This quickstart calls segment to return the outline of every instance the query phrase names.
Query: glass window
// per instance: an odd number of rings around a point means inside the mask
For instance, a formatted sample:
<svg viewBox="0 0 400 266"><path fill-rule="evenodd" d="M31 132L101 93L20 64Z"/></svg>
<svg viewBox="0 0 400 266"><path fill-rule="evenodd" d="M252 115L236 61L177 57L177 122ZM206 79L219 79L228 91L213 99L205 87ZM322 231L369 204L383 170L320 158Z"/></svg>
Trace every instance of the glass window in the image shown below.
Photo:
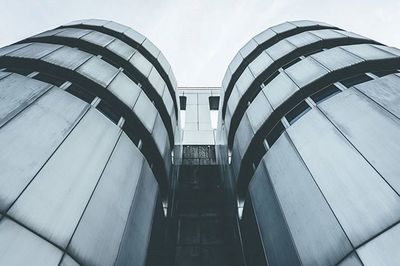
<svg viewBox="0 0 400 266"><path fill-rule="evenodd" d="M209 98L209 102L210 110L218 110L219 108L219 101L220 97L218 96L210 96Z"/></svg>
<svg viewBox="0 0 400 266"><path fill-rule="evenodd" d="M179 96L180 104L180 110L186 110L186 106L187 98L186 96Z"/></svg>

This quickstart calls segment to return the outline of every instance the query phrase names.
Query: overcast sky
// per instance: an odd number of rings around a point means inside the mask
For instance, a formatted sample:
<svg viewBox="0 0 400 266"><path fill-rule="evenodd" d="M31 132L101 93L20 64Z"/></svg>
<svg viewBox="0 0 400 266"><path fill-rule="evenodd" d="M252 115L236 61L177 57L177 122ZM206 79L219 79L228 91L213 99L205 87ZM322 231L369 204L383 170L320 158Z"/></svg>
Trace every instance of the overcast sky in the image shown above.
<svg viewBox="0 0 400 266"><path fill-rule="evenodd" d="M116 21L131 27L145 35L160 48L172 66L179 86L220 86L226 68L237 51L253 36L271 26L286 21L304 19L323 21L374 39L387 45L400 47L400 35L398 29L400 22L400 0L336 0L332 1L310 0L247 0L243 1L233 0L116 0L67 0L63 1L51 0L1 0L0 46L5 45L73 20L88 18L99 18Z"/></svg>

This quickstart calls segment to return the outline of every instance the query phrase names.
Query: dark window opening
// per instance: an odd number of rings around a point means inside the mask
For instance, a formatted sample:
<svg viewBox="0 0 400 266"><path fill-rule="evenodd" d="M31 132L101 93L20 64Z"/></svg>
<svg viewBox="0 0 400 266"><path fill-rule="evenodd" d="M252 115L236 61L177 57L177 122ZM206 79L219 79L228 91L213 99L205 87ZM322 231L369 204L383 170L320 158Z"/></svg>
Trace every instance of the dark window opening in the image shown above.
<svg viewBox="0 0 400 266"><path fill-rule="evenodd" d="M218 110L219 108L219 101L220 97L218 96L210 96L209 99L209 104L210 110Z"/></svg>
<svg viewBox="0 0 400 266"><path fill-rule="evenodd" d="M94 100L96 96L92 93L85 89L75 84L71 84L65 91L66 91L77 97L82 100L90 104Z"/></svg>
<svg viewBox="0 0 400 266"><path fill-rule="evenodd" d="M285 116L289 123L289 124L293 124L295 122L302 116L310 110L312 108L304 101L303 101L295 107L290 111Z"/></svg>
<svg viewBox="0 0 400 266"><path fill-rule="evenodd" d="M33 71L29 69L13 68L7 68L3 71L8 72L20 74L26 76L35 71Z"/></svg>
<svg viewBox="0 0 400 266"><path fill-rule="evenodd" d="M106 57L102 56L101 59L105 61L111 65L117 68L118 70L120 67L120 66L112 60Z"/></svg>
<svg viewBox="0 0 400 266"><path fill-rule="evenodd" d="M281 68L286 69L300 61L301 61L301 60L300 56L299 58L297 58L286 64Z"/></svg>
<svg viewBox="0 0 400 266"><path fill-rule="evenodd" d="M280 120L275 126L269 133L266 138L267 144L268 142L269 147L273 147L272 146L280 136L283 132L285 129L285 128Z"/></svg>
<svg viewBox="0 0 400 266"><path fill-rule="evenodd" d="M349 88L355 85L368 81L373 79L365 74L361 74L359 75L358 75L345 79L339 82L342 83L345 87Z"/></svg>
<svg viewBox="0 0 400 266"><path fill-rule="evenodd" d="M112 107L107 103L103 100L101 100L99 104L95 107L113 122L116 124L117 124L121 117L122 116L114 112Z"/></svg>
<svg viewBox="0 0 400 266"><path fill-rule="evenodd" d="M310 97L315 103L319 103L325 100L340 92L341 90L336 87L336 86L332 84L328 86L312 95Z"/></svg>
<svg viewBox="0 0 400 266"><path fill-rule="evenodd" d="M382 77L390 74L399 73L399 71L395 69L396 70L386 70L378 71L370 72L373 74L379 77Z"/></svg>
<svg viewBox="0 0 400 266"><path fill-rule="evenodd" d="M278 71L276 71L266 79L263 83L265 85L266 85L270 82L277 76L278 76L280 72Z"/></svg>
<svg viewBox="0 0 400 266"><path fill-rule="evenodd" d="M179 96L180 104L180 110L186 110L186 106L187 98L186 96Z"/></svg>
<svg viewBox="0 0 400 266"><path fill-rule="evenodd" d="M42 81L59 87L60 86L67 81L62 79L61 79L57 77L43 73L39 73L33 77L34 79Z"/></svg>

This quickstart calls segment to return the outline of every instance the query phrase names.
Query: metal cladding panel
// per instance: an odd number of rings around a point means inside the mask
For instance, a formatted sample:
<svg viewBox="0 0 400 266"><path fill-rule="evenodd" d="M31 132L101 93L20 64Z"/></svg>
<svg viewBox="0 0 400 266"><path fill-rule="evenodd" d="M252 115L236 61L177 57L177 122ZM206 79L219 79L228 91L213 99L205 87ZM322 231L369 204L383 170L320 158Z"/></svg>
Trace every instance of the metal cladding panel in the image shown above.
<svg viewBox="0 0 400 266"><path fill-rule="evenodd" d="M312 58L308 57L291 66L287 69L285 71L293 80L299 87L302 87L312 82L328 73L328 71L319 64L311 59Z"/></svg>
<svg viewBox="0 0 400 266"><path fill-rule="evenodd" d="M243 71L243 72L239 78L236 83L236 88L237 88L240 95L243 95L247 90L255 78L248 67Z"/></svg>
<svg viewBox="0 0 400 266"><path fill-rule="evenodd" d="M158 58L159 54L160 54L160 50L148 39L146 39L142 44L142 45L154 58Z"/></svg>
<svg viewBox="0 0 400 266"><path fill-rule="evenodd" d="M240 50L239 52L240 52L243 58L247 57L252 51L256 49L258 45L257 42L252 39L244 45Z"/></svg>
<svg viewBox="0 0 400 266"><path fill-rule="evenodd" d="M353 249L350 243L324 198L307 168L285 133L284 133L271 148L262 161L265 165L271 180L271 184L276 194L292 236L299 256L303 265L335 265ZM264 211L268 213L269 208ZM280 265L285 265L281 261Z"/></svg>
<svg viewBox="0 0 400 266"><path fill-rule="evenodd" d="M344 35L351 38L365 39L369 39L365 37L349 31L345 31L337 30L335 31L339 32Z"/></svg>
<svg viewBox="0 0 400 266"><path fill-rule="evenodd" d="M296 49L296 47L285 39L283 40L282 40L265 50L266 53L274 60L276 60L288 54Z"/></svg>
<svg viewBox="0 0 400 266"><path fill-rule="evenodd" d="M111 21L109 22L104 24L103 27L110 29L117 32L121 33L125 32L128 28L127 26Z"/></svg>
<svg viewBox="0 0 400 266"><path fill-rule="evenodd" d="M354 54L359 57L365 60L370 60L387 59L396 57L396 56L390 53L385 51L378 48L380 46L373 46L369 44L356 44L358 45L344 46L341 48L344 49L349 52Z"/></svg>
<svg viewBox="0 0 400 266"><path fill-rule="evenodd" d="M270 28L272 30L277 33L281 33L295 29L297 26L289 22L285 22L280 24L279 24Z"/></svg>
<svg viewBox="0 0 400 266"><path fill-rule="evenodd" d="M301 47L304 46L317 42L321 40L321 38L320 38L315 35L308 32L303 32L287 38L286 40L292 44L297 47Z"/></svg>
<svg viewBox="0 0 400 266"><path fill-rule="evenodd" d="M28 184L43 165L64 139L76 123L78 119L82 116L88 105L69 94L59 89L54 88L31 105L12 120L0 129L0 145L2 148L0 155L0 166L1 170L0 181L0 210L6 211Z"/></svg>
<svg viewBox="0 0 400 266"><path fill-rule="evenodd" d="M7 213L27 226L62 247L66 247L73 233L100 176L106 164L120 134L120 129L95 109L90 109L64 142L57 150L14 204Z"/></svg>
<svg viewBox="0 0 400 266"><path fill-rule="evenodd" d="M270 177L263 163L260 163L255 173L249 186L249 195L254 208L254 212L258 225L258 229L268 264L273 265L301 265L297 254L296 249L293 245L291 234L288 229L285 218L282 212L279 200L277 199L273 185L271 183ZM246 206L246 202L244 208L248 208L252 206Z"/></svg>
<svg viewBox="0 0 400 266"><path fill-rule="evenodd" d="M276 36L276 34L273 30L269 29L266 30L258 34L253 38L259 45L271 39Z"/></svg>
<svg viewBox="0 0 400 266"><path fill-rule="evenodd" d="M76 48L72 48L64 46L64 47L53 52L46 56L40 60L45 61L58 66L72 70L74 70L81 65L90 58L94 56L86 52L80 51L80 50Z"/></svg>
<svg viewBox="0 0 400 266"><path fill-rule="evenodd" d="M255 78L256 77L258 76L266 69L274 62L267 53L263 52L255 58L249 65L249 67L251 71Z"/></svg>
<svg viewBox="0 0 400 266"><path fill-rule="evenodd" d="M7 218L3 218L0 222L0 265L20 265L45 266L47 265L52 266L58 264L62 256L62 251L58 249L54 246L28 230Z"/></svg>
<svg viewBox="0 0 400 266"><path fill-rule="evenodd" d="M148 77L153 67L153 66L144 56L137 52L133 54L133 55L129 61L132 65L136 68L146 77Z"/></svg>
<svg viewBox="0 0 400 266"><path fill-rule="evenodd" d="M119 56L125 60L129 60L133 54L133 53L137 51L129 45L124 42L117 39L116 39L109 44L108 44L106 48L115 54Z"/></svg>
<svg viewBox="0 0 400 266"><path fill-rule="evenodd" d="M247 116L244 116L239 125L235 137L235 142L238 142L238 146L240 150L240 153L243 154L245 153L250 143L254 136L249 120Z"/></svg>
<svg viewBox="0 0 400 266"><path fill-rule="evenodd" d="M371 45L381 50L383 50L392 54L397 55L395 56L400 56L400 49L394 47L390 47L381 45Z"/></svg>
<svg viewBox="0 0 400 266"><path fill-rule="evenodd" d="M115 38L111 36L100 32L93 31L88 34L80 38L81 39L87 41L87 42L95 44L99 46L104 47L106 46L114 40L115 40Z"/></svg>
<svg viewBox="0 0 400 266"><path fill-rule="evenodd" d="M329 29L324 29L320 30L316 30L310 31L308 32L324 40L334 39L339 38L343 38L344 36L342 33L342 31L340 31Z"/></svg>
<svg viewBox="0 0 400 266"><path fill-rule="evenodd" d="M47 90L49 89L51 85L40 81L33 80L24 76L17 74L12 74L0 80L0 126L6 122L19 112L25 108L41 95Z"/></svg>
<svg viewBox="0 0 400 266"><path fill-rule="evenodd" d="M161 66L165 71L167 73L169 73L169 71L171 68L171 67L168 61L165 57L163 53L161 51L157 59Z"/></svg>
<svg viewBox="0 0 400 266"><path fill-rule="evenodd" d="M319 53L310 56L313 58L331 71L333 71L346 67L359 63L363 61L361 58L355 56L339 47L334 47L336 48L329 49Z"/></svg>
<svg viewBox="0 0 400 266"><path fill-rule="evenodd" d="M158 115L155 121L155 124L152 133L153 138L162 156L166 148L168 140L168 136L167 132L164 127L160 116Z"/></svg>
<svg viewBox="0 0 400 266"><path fill-rule="evenodd" d="M116 259L127 221L130 208L136 193L137 184L141 173L143 161L143 156L137 148L123 132L94 192L74 235L68 249L72 255L78 259L80 263L87 265L112 265Z"/></svg>
<svg viewBox="0 0 400 266"><path fill-rule="evenodd" d="M252 128L254 133L259 129L265 120L273 111L272 107L271 106L264 93L259 93L247 110L246 112Z"/></svg>
<svg viewBox="0 0 400 266"><path fill-rule="evenodd" d="M143 124L147 129L150 132L152 132L155 122L156 118L158 114L156 109L152 103L147 97L145 93L142 90L137 101L136 102L135 107L134 105L133 110Z"/></svg>
<svg viewBox="0 0 400 266"><path fill-rule="evenodd" d="M353 245L357 246L400 219L400 198L386 183L382 178L323 115L317 109L312 109L293 124L287 131L289 135L332 209Z"/></svg>
<svg viewBox="0 0 400 266"><path fill-rule="evenodd" d="M115 265L128 265L133 262L138 266L145 265L148 245L149 243L156 202L158 199L158 187L155 179L147 162L144 162L142 169L142 173L137 187L137 191L132 205L130 211L121 244Z"/></svg>
<svg viewBox="0 0 400 266"><path fill-rule="evenodd" d="M360 84L355 86L356 90L357 89L369 97L382 106L390 112L399 118L400 118L400 104L399 106L400 98L400 77L393 75L389 75L381 78Z"/></svg>
<svg viewBox="0 0 400 266"><path fill-rule="evenodd" d="M171 118L174 114L174 107L173 100L171 96L171 95L168 90L164 90L164 92L162 96L164 104L165 104L167 111ZM172 123L174 124L176 121L177 120L171 119Z"/></svg>
<svg viewBox="0 0 400 266"><path fill-rule="evenodd" d="M118 72L119 70L113 66L109 64L103 60L97 57L92 57L86 62L77 69L76 71L86 77L92 80L102 86L105 87L108 85Z"/></svg>
<svg viewBox="0 0 400 266"><path fill-rule="evenodd" d="M400 194L400 156L400 123L399 119L395 117L360 93L353 89L349 89L320 104L320 107L323 111L342 133L396 191Z"/></svg>
<svg viewBox="0 0 400 266"><path fill-rule="evenodd" d="M143 43L145 39L145 37L141 34L134 30L130 28L128 28L123 34L125 35L139 44Z"/></svg>
<svg viewBox="0 0 400 266"><path fill-rule="evenodd" d="M35 35L31 37L36 38L52 36L56 35L56 34L66 30L67 29L61 28L59 29L55 29L46 31L36 35Z"/></svg>
<svg viewBox="0 0 400 266"><path fill-rule="evenodd" d="M63 258L59 265L62 266L80 266L76 261L67 254L64 254Z"/></svg>
<svg viewBox="0 0 400 266"><path fill-rule="evenodd" d="M141 91L141 88L140 88L130 79L122 72L120 72L112 81L108 87L106 88L109 90L118 98L128 106L128 107L133 108L133 107L137 100Z"/></svg>
<svg viewBox="0 0 400 266"><path fill-rule="evenodd" d="M358 248L357 252L362 261L364 265L373 266L397 265L400 260L400 254L398 249L400 241L400 225L398 224L376 237L359 248Z"/></svg>
<svg viewBox="0 0 400 266"><path fill-rule="evenodd" d="M227 88L229 83L232 76L232 74L229 68L227 68L227 69L222 82L222 90L225 91L226 91ZM0 52L1 54L1 49Z"/></svg>
<svg viewBox="0 0 400 266"><path fill-rule="evenodd" d="M11 45L1 48L0 49L0 56L1 56L5 55L22 48L28 46L33 45L30 43L24 43L20 44L15 44Z"/></svg>
<svg viewBox="0 0 400 266"><path fill-rule="evenodd" d="M61 32L56 34L56 36L64 37L69 38L77 39L82 37L83 36L92 32L91 30L80 29L68 28L70 29L65 29L65 30Z"/></svg>
<svg viewBox="0 0 400 266"><path fill-rule="evenodd" d="M275 110L279 106L285 101L294 93L300 89L296 85L286 74L282 72L267 84L262 90L264 92L272 106ZM260 92L256 97L263 97Z"/></svg>
<svg viewBox="0 0 400 266"><path fill-rule="evenodd" d="M35 59L39 59L58 49L62 47L62 45L49 44L43 43L33 43L33 44L23 47L22 48L8 54L7 55L7 56L23 58Z"/></svg>
<svg viewBox="0 0 400 266"><path fill-rule="evenodd" d="M164 81L156 69L153 67L151 71L148 79L151 84L155 89L160 96L164 95L163 94L164 88L165 90L166 85Z"/></svg>
<svg viewBox="0 0 400 266"><path fill-rule="evenodd" d="M229 68L232 74L235 73L235 72L238 68L242 62L243 60L243 58L240 53L237 53L231 62L229 66Z"/></svg>
<svg viewBox="0 0 400 266"><path fill-rule="evenodd" d="M231 164L233 167L233 175L235 179L234 182L237 183L237 178L239 173L241 160L242 160L242 156L238 147L238 142L234 142L234 143L231 154L232 154Z"/></svg>
<svg viewBox="0 0 400 266"><path fill-rule="evenodd" d="M229 109L233 112L235 110L238 103L240 99L240 95L238 90L236 86L233 89L228 101L228 105Z"/></svg>
<svg viewBox="0 0 400 266"><path fill-rule="evenodd" d="M342 261L338 264L336 265L341 266L363 266L363 265L359 259L355 252L353 252Z"/></svg>

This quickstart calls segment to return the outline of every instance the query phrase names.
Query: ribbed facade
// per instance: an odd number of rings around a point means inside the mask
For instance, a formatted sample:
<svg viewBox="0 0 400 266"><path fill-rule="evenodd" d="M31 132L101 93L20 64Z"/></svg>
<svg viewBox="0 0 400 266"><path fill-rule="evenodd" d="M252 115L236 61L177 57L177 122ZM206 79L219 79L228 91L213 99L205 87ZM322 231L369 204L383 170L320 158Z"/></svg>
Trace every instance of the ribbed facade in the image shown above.
<svg viewBox="0 0 400 266"><path fill-rule="evenodd" d="M400 156L400 100L400 50L380 44L372 40L327 24L308 21L296 21L281 24L270 28L256 36L245 45L234 58L227 71L223 82L221 110L220 159L226 152L232 157L226 173L232 173L233 185L240 202L244 199L244 209L240 227L244 254L248 265L396 265L400 259L398 249L400 242Z"/></svg>
<svg viewBox="0 0 400 266"><path fill-rule="evenodd" d="M171 153L174 146L174 133L177 127L178 108L175 94L176 82L170 66L161 52L146 38L132 29L116 23L102 20L85 20L68 24L34 36L0 50L0 148L0 265L136 265L150 264L158 250L161 241L156 241L162 231L163 215L162 199L166 199L171 168Z"/></svg>

